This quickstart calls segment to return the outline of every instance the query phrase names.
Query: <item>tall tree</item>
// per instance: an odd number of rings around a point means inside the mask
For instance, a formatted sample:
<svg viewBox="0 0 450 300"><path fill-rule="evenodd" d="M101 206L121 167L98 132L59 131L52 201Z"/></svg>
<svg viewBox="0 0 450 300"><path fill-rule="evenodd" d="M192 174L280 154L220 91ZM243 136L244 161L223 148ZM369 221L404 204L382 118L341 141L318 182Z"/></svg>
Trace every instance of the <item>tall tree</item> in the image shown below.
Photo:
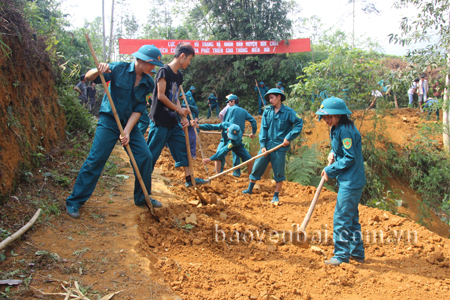
<svg viewBox="0 0 450 300"><path fill-rule="evenodd" d="M210 37L217 39L232 40L287 40L291 34L292 22L287 16L288 12L292 10L294 1L277 0L199 0L195 8L191 10L190 20L198 23L198 26L206 28L210 30Z"/></svg>
<svg viewBox="0 0 450 300"><path fill-rule="evenodd" d="M409 51L408 56L414 61L418 62L422 61L424 57L431 58L436 58L433 60L438 61L445 56L447 67L444 69L446 81L444 93L443 114L443 137L444 151L450 152L449 119L449 92L450 80L448 71L450 66L450 2L447 0L398 0L395 5L399 8L413 6L418 12L417 16L410 19L406 17L402 19L401 26L401 34L390 34L390 41L404 45L411 45L418 42L427 42L428 46L425 48Z"/></svg>
<svg viewBox="0 0 450 300"><path fill-rule="evenodd" d="M111 59L111 52L113 48L113 44L112 46L113 40L113 34L114 16L114 5L115 1L113 0L112 1L111 17L110 28L109 46L108 51L108 60L110 63Z"/></svg>
<svg viewBox="0 0 450 300"><path fill-rule="evenodd" d="M103 48L102 55L103 61L106 61L106 44L105 21L105 0L102 0L102 38L103 38L102 42Z"/></svg>
<svg viewBox="0 0 450 300"><path fill-rule="evenodd" d="M370 2L367 0L358 0L358 2L361 2L361 9L364 13L368 14L372 13L379 14L380 12L376 7L374 3ZM356 46L355 45L355 22L356 0L348 0L348 4L352 4L353 8L352 13L353 26L352 31L352 47Z"/></svg>

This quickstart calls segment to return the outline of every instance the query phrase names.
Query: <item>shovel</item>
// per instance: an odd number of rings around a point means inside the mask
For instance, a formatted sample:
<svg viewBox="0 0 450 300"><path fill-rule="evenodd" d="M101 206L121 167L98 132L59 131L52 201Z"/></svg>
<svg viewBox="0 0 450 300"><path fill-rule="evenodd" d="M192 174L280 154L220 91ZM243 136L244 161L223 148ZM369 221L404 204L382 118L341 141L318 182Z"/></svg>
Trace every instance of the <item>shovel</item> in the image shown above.
<svg viewBox="0 0 450 300"><path fill-rule="evenodd" d="M153 208L149 195L142 178L138 167L135 160L129 144L126 144L125 148L129 156L137 178L139 182L145 197L146 204L154 218L159 222L159 218L156 215ZM121 124L113 101L105 80L103 73L99 72L99 75L102 82L103 87L106 93L118 127L120 132L120 136L124 136L123 128ZM88 34L86 32L85 36L95 63L97 68L99 67L99 63Z"/></svg>
<svg viewBox="0 0 450 300"><path fill-rule="evenodd" d="M271 149L252 158L238 165L220 173L210 177L207 179L211 180L215 178L219 177L225 174L233 171L240 168L245 165L259 158L277 150L284 146L281 144Z"/></svg>
<svg viewBox="0 0 450 300"><path fill-rule="evenodd" d="M222 134L222 132L212 131L202 131L204 130L200 131L200 133L207 134ZM250 137L250 134L244 134L241 136Z"/></svg>
<svg viewBox="0 0 450 300"><path fill-rule="evenodd" d="M261 98L262 104L263 102L263 107L267 106L266 105L265 100L262 96L259 88L257 80L255 78L256 87L257 85L258 92Z"/></svg>

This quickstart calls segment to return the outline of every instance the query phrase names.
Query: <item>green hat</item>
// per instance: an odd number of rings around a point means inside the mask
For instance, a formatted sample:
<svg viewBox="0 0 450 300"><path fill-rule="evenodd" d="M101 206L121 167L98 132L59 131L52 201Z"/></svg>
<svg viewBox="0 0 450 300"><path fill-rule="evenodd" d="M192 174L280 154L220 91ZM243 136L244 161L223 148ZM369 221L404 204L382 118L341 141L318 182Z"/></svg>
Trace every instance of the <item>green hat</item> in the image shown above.
<svg viewBox="0 0 450 300"><path fill-rule="evenodd" d="M214 97L216 96L212 93L211 95L210 93L210 97Z"/></svg>
<svg viewBox="0 0 450 300"><path fill-rule="evenodd" d="M282 82L281 81L277 83L277 85L282 86Z"/></svg>
<svg viewBox="0 0 450 300"><path fill-rule="evenodd" d="M153 45L145 45L141 47L140 47L138 51L132 54L132 56L152 64L162 67L164 66L163 62L161 60L161 53L159 49Z"/></svg>
<svg viewBox="0 0 450 300"><path fill-rule="evenodd" d="M285 95L280 89L276 88L274 88L270 89L264 96L264 99L267 101L269 101L269 95L272 94L278 95L279 93L281 96L281 100L282 102L285 101L286 97Z"/></svg>
<svg viewBox="0 0 450 300"><path fill-rule="evenodd" d="M196 90L194 86L191 86L189 90L192 91L192 90Z"/></svg>
<svg viewBox="0 0 450 300"><path fill-rule="evenodd" d="M235 95L230 95L226 101L225 103L227 103L231 100L238 100L238 97Z"/></svg>
<svg viewBox="0 0 450 300"><path fill-rule="evenodd" d="M347 107L345 103L342 99L334 97L330 97L330 98L325 99L322 103L316 114L319 115L319 121L320 121L323 115L345 115L352 114L352 113Z"/></svg>
<svg viewBox="0 0 450 300"><path fill-rule="evenodd" d="M236 140L240 137L241 131L239 126L235 124L233 124L228 127L228 131L227 135L230 140Z"/></svg>
<svg viewBox="0 0 450 300"><path fill-rule="evenodd" d="M260 85L264 85L264 82L262 81L258 84Z"/></svg>

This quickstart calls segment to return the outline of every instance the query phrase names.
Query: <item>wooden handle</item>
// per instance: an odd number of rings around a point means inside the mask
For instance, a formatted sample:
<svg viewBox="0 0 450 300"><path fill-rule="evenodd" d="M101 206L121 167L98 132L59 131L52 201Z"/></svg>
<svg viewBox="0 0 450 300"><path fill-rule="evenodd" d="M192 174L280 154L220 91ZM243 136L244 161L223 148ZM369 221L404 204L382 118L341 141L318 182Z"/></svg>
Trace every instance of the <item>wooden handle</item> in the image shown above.
<svg viewBox="0 0 450 300"><path fill-rule="evenodd" d="M201 130L200 133L207 134L222 134L222 132L210 131L205 131ZM243 134L243 136L248 137L250 137L250 134Z"/></svg>
<svg viewBox="0 0 450 300"><path fill-rule="evenodd" d="M252 158L242 163L223 172L210 177L207 179L211 180L218 177L235 170L259 158L277 150L284 146L281 144L271 149Z"/></svg>
<svg viewBox="0 0 450 300"><path fill-rule="evenodd" d="M314 210L319 197L323 186L325 181L325 180L323 176L318 186L315 194L307 213L299 229L299 231L305 231L311 217Z"/></svg>
<svg viewBox="0 0 450 300"><path fill-rule="evenodd" d="M125 148L129 156L133 166L134 170L144 194L146 203L147 203L150 210L153 216L158 220L159 220L154 211L149 195L142 178L138 167L135 160L129 144L126 144ZM124 136L124 132L113 101L102 72L98 71L102 84L107 96L117 124L121 136ZM99 63L88 34L86 33L85 35L89 48L94 60L97 70L99 67Z"/></svg>
<svg viewBox="0 0 450 300"><path fill-rule="evenodd" d="M318 186L315 194L307 213L299 229L301 231L305 231L311 217L314 210L319 197L322 189L325 182L325 178L323 176ZM328 165L332 164L331 163L330 161Z"/></svg>
<svg viewBox="0 0 450 300"><path fill-rule="evenodd" d="M201 193L197 188L195 180L194 171L194 165L192 159L190 148L190 145L188 133L188 129L186 126L184 129L185 136L185 140L188 157L189 167L190 171L191 181L194 187L195 191L199 197L201 202L204 204L207 204L207 202L203 195ZM181 104L177 97L177 105L180 109L181 108ZM180 90L182 90L181 84L180 86ZM192 114L191 117L192 119Z"/></svg>
<svg viewBox="0 0 450 300"><path fill-rule="evenodd" d="M201 141L200 136L199 136L196 128L194 128L194 131L197 139L199 143L200 148L202 157L202 159L206 159L205 158L203 150ZM186 97L183 89L181 85L180 84L180 89L181 91L186 104L186 106L190 111L190 108ZM208 169L205 163L204 165L205 169L208 175L209 177L210 175ZM192 113L190 115L191 120L194 120Z"/></svg>

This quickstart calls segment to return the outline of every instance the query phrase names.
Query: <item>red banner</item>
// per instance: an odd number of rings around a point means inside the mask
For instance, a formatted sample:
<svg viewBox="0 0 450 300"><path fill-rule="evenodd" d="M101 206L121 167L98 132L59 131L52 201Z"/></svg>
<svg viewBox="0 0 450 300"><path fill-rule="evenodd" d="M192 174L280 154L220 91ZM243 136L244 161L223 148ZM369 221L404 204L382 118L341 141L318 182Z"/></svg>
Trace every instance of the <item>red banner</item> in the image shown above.
<svg viewBox="0 0 450 300"><path fill-rule="evenodd" d="M284 41L279 42L273 41L209 41L187 40L155 40L133 39L119 39L119 54L131 54L135 52L143 45L154 45L160 50L163 55L173 55L176 45L181 42L185 42L189 43L194 47L196 55L244 55L269 54L307 52L311 51L310 44L310 39L299 39L289 40L288 44Z"/></svg>

